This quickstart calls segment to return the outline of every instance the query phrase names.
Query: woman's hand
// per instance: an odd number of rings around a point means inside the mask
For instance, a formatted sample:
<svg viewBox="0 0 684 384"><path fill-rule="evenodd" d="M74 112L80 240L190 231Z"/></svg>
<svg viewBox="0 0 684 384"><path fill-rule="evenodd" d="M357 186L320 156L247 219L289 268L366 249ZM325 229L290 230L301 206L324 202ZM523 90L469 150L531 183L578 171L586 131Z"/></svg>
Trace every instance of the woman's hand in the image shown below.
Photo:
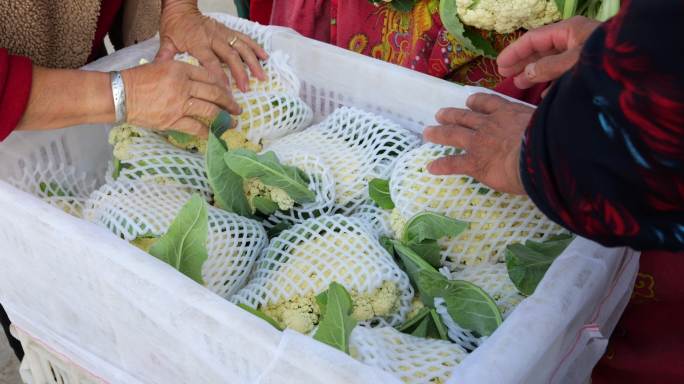
<svg viewBox="0 0 684 384"><path fill-rule="evenodd" d="M577 16L566 20L545 26L528 32L501 52L497 58L497 62L500 74L506 77L515 76L514 81L516 86L521 89L527 89L539 83L543 83L555 80L575 65L579 57L585 41L601 23L581 16Z"/></svg>
<svg viewBox="0 0 684 384"><path fill-rule="evenodd" d="M472 177L498 191L516 194L526 194L520 178L519 163L520 147L524 132L531 119L534 109L521 104L510 102L496 95L479 93L468 97L467 106L471 109L445 108L437 112L436 119L441 125L425 128L424 139L431 142L463 149L464 153L435 160L428 165L428 171L436 175L464 174Z"/></svg>
<svg viewBox="0 0 684 384"><path fill-rule="evenodd" d="M258 44L246 35L230 29L210 18L202 15L198 9L196 0L165 0L163 8L160 27L160 48L156 59L160 61L172 59L176 53L186 51L195 57L218 79L224 84L228 84L228 78L223 70L221 61L227 64L239 89L246 92L249 88L249 79L245 67L245 63L249 68L251 73L259 79L266 80L265 75L258 61L267 59L268 55Z"/></svg>
<svg viewBox="0 0 684 384"><path fill-rule="evenodd" d="M214 78L207 69L176 61L167 61L148 64L122 71L126 95L127 122L139 126L162 130L173 130L206 137L210 126L226 124L231 120L226 110L235 111L240 109L239 105L233 100L227 88Z"/></svg>

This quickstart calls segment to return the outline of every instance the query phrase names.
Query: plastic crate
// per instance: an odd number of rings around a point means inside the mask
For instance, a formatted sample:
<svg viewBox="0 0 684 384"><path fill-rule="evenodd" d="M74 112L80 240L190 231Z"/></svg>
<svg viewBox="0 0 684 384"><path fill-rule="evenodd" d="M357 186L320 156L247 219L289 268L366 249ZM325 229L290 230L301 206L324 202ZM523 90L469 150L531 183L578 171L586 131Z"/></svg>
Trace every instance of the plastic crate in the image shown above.
<svg viewBox="0 0 684 384"><path fill-rule="evenodd" d="M173 269L91 223L83 222L0 180L0 298L14 324L16 332L28 352L22 367L26 382L67 384L99 382L120 383L346 383L399 382L396 378L295 332L278 332L269 325L201 287ZM629 298L638 267L638 253L624 248L609 249L579 238L553 263L536 293L522 303L481 347L467 357L455 371L452 383L515 383L586 382ZM484 89L460 86L308 39L286 29L257 27L224 14L213 16L235 28L264 32L272 48L288 52L297 75L303 80L302 96L312 108L318 121L343 104L382 114L417 132L434 121L434 112L441 107L464 106L468 95ZM16 133L0 145L0 179L7 179L16 167L26 166L27 158L72 166L77 172L101 181L112 150L106 140L106 126L86 126L51 132ZM135 66L141 57L152 59L159 42L152 40L118 52L90 65L86 68L105 71Z"/></svg>

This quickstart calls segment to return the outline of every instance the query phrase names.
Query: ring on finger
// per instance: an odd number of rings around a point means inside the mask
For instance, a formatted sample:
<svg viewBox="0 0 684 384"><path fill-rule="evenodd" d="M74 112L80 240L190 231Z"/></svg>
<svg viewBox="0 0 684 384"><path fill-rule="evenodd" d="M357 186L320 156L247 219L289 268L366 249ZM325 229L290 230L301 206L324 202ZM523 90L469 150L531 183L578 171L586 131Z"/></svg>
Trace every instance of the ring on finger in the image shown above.
<svg viewBox="0 0 684 384"><path fill-rule="evenodd" d="M232 48L237 41L239 40L238 35L234 35L232 39L230 40L229 45Z"/></svg>

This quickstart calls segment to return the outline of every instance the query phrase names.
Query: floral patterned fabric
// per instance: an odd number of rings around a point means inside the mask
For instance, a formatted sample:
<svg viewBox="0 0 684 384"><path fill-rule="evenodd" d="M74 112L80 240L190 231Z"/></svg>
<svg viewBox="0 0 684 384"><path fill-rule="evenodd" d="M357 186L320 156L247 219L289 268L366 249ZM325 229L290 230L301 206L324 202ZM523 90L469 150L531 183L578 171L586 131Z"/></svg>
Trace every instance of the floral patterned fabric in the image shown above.
<svg viewBox="0 0 684 384"><path fill-rule="evenodd" d="M400 12L385 4L376 6L365 0L252 0L250 11L253 19L293 28L303 34L338 46L343 48L431 75L460 83L495 88L503 79L496 71L495 61L470 52L443 27L439 14L439 0L420 0L411 12ZM520 36L522 32L505 35L488 32L480 32L498 51ZM321 17L308 17L311 15L324 15L327 19L322 22ZM328 24L329 32L321 30L323 24Z"/></svg>

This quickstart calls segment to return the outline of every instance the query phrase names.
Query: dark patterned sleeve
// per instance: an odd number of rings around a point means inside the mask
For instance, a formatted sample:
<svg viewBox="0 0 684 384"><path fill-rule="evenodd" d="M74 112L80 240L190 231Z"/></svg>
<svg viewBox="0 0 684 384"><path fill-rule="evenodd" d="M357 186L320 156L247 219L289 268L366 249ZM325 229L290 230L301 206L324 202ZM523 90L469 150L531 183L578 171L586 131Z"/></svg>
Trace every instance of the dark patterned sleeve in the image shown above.
<svg viewBox="0 0 684 384"><path fill-rule="evenodd" d="M526 133L521 154L521 176L526 190L538 207L552 219L574 232L608 246L630 246L636 249L684 250L684 37L684 0L624 0L620 13L597 30L589 39L575 68L563 76L551 90L535 114Z"/></svg>

